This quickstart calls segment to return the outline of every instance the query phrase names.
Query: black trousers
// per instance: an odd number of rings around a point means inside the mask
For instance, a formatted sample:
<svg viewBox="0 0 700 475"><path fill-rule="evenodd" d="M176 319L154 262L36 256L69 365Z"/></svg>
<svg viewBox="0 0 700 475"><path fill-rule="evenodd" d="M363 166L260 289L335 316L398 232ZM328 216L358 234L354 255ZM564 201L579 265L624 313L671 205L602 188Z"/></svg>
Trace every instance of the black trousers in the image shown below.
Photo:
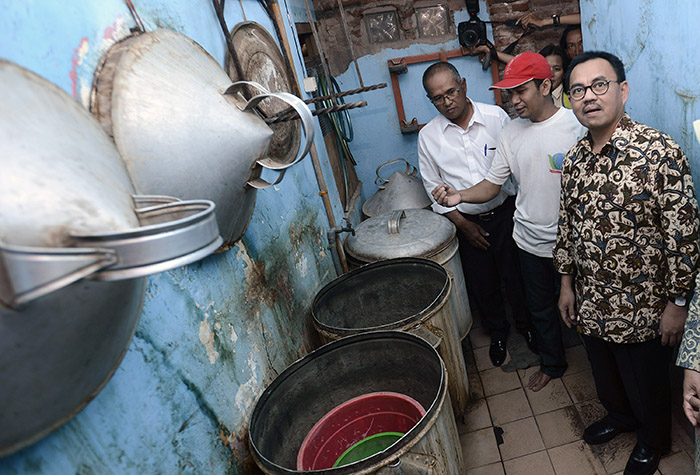
<svg viewBox="0 0 700 475"><path fill-rule="evenodd" d="M521 275L516 246L512 238L513 224L513 215L515 208L515 197L509 197L503 204L493 210L493 214L484 216L463 214L465 218L480 225L488 234L489 248L485 251L471 246L463 235L458 231L460 255L466 280L485 328L490 332L492 339L506 339L510 326L505 314L504 299L501 292L501 285L505 287L506 294L512 310L517 329L522 332L532 328L531 319L526 307Z"/></svg>
<svg viewBox="0 0 700 475"><path fill-rule="evenodd" d="M537 256L518 248L527 304L535 328L537 332L538 346L541 362L541 371L551 377L556 378L561 377L567 368L559 311L557 305L560 277L553 264L553 259Z"/></svg>
<svg viewBox="0 0 700 475"><path fill-rule="evenodd" d="M660 338L641 343L629 344L619 344L584 335L583 339L591 365L598 395L601 403L608 412L608 420L613 426L624 429L637 429L638 443L650 450L665 451L671 448L671 396L669 374L672 352L672 348L662 346Z"/></svg>

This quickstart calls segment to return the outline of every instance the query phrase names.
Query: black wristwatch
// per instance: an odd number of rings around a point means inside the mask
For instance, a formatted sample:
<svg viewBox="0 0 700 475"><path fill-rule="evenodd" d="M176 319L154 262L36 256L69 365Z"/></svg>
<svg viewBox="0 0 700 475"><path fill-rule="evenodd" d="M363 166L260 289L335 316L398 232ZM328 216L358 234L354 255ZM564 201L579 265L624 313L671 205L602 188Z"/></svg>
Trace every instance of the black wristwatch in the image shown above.
<svg viewBox="0 0 700 475"><path fill-rule="evenodd" d="M554 27L555 26L560 25L560 19L559 15L554 14L553 16L552 14L552 19Z"/></svg>
<svg viewBox="0 0 700 475"><path fill-rule="evenodd" d="M687 302L687 299L684 297L676 297L671 300L672 299L668 299L673 302L675 305L683 307L686 306Z"/></svg>

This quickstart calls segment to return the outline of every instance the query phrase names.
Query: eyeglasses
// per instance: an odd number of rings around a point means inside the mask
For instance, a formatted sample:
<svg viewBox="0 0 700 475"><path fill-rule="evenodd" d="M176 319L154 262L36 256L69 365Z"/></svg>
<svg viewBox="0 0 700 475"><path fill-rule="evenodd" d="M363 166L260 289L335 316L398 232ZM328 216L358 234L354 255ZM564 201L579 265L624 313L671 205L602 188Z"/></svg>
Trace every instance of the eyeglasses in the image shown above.
<svg viewBox="0 0 700 475"><path fill-rule="evenodd" d="M604 95L609 89L609 83L613 82L618 83L621 81L613 80L599 80L588 86L584 86L578 85L574 86L569 89L568 94L570 99L579 100L583 99L586 93L586 90L589 89L597 96Z"/></svg>
<svg viewBox="0 0 700 475"><path fill-rule="evenodd" d="M457 89L453 88L447 91L444 95L440 95L431 97L430 95L427 96L431 102L435 105L440 105L444 104L447 99L454 101L458 94L461 89L461 83Z"/></svg>

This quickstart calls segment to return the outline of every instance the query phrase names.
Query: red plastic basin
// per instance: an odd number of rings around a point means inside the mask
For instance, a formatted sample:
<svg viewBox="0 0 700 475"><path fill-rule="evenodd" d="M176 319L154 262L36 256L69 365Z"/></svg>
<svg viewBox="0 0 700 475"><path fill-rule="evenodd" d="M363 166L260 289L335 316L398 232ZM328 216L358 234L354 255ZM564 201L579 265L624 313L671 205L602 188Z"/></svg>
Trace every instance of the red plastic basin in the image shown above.
<svg viewBox="0 0 700 475"><path fill-rule="evenodd" d="M308 433L302 444L297 457L297 470L318 470L331 468L340 455L355 443L375 434L386 432L394 432L407 433L425 414L425 410L420 403L408 396L393 392L373 392L351 399L337 406L321 418Z"/></svg>

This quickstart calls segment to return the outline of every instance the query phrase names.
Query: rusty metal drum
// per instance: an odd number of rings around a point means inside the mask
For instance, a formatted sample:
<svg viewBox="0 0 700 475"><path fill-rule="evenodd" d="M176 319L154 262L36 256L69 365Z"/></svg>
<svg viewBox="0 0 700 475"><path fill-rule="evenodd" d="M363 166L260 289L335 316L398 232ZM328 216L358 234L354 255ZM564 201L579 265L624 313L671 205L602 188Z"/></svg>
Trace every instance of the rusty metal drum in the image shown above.
<svg viewBox="0 0 700 475"><path fill-rule="evenodd" d="M327 342L349 335L361 332L391 329L413 332L426 330L439 338L438 350L447 368L449 379L448 386L454 411L458 418L465 412L469 396L469 386L464 357L453 314L453 308L449 303L452 287L452 283L446 269L434 261L420 258L398 258L371 263L341 276L329 283L318 292L312 305L312 315L315 326L323 341Z"/></svg>
<svg viewBox="0 0 700 475"><path fill-rule="evenodd" d="M453 312L460 339L464 339L472 327L472 317L462 265L459 253L459 245L454 224L448 219L430 210L420 209L405 209L383 214L368 219L357 225L355 236L349 236L345 242L345 249L349 264L355 267L381 260L402 257L420 257L432 260L444 266L453 280L453 287L450 303L453 307Z"/></svg>
<svg viewBox="0 0 700 475"><path fill-rule="evenodd" d="M413 428L385 450L348 465L331 468L316 472L331 475L366 474L396 475L406 473L453 475L466 473L454 416L450 410L450 397L447 387L447 372L441 358L432 346L423 339L404 332L381 331L357 334L329 343L294 363L278 376L259 398L252 413L249 430L250 444L256 464L267 474L288 474L309 473L296 470L297 455L305 437L318 420L339 404L362 395L379 391L389 391L409 396L422 405L426 412Z"/></svg>

